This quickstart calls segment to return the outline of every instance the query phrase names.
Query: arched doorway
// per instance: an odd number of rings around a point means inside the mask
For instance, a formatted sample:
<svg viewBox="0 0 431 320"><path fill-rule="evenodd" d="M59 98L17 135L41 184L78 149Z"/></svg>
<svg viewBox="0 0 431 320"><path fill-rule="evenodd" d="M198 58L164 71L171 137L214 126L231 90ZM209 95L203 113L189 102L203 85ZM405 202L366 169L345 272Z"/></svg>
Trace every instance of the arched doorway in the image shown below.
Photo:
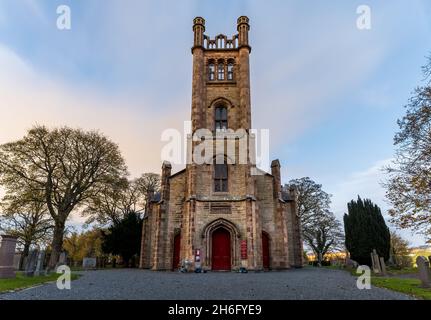
<svg viewBox="0 0 431 320"><path fill-rule="evenodd" d="M231 270L231 236L229 231L222 227L216 229L212 234L212 270L218 271L222 271Z"/></svg>
<svg viewBox="0 0 431 320"><path fill-rule="evenodd" d="M268 234L264 232L262 232L262 248L263 268L265 269L269 269L270 267L270 255L269 238Z"/></svg>
<svg viewBox="0 0 431 320"><path fill-rule="evenodd" d="M174 240L173 260L172 269L175 270L179 268L180 260L180 256L181 238L181 234L179 233L175 235Z"/></svg>

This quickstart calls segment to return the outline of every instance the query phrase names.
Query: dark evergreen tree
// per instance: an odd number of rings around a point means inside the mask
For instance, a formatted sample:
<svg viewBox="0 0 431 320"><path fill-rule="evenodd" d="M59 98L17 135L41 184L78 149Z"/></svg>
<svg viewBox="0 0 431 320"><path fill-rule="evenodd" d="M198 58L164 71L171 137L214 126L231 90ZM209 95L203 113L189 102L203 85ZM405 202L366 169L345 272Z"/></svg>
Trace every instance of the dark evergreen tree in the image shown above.
<svg viewBox="0 0 431 320"><path fill-rule="evenodd" d="M139 256L140 250L142 226L142 220L139 214L132 212L130 212L122 219L112 224L107 231L102 231L102 250L108 254L120 255L125 263L126 266L129 266L131 261L131 266L134 267L134 257Z"/></svg>
<svg viewBox="0 0 431 320"><path fill-rule="evenodd" d="M348 205L348 214L344 214L345 244L347 249L350 253L351 258L361 264L367 265L371 266L371 258L370 254L375 248L379 256L384 257L385 261L389 260L390 250L390 232L381 213L380 208L368 199L362 200L359 196L357 201L352 200Z"/></svg>

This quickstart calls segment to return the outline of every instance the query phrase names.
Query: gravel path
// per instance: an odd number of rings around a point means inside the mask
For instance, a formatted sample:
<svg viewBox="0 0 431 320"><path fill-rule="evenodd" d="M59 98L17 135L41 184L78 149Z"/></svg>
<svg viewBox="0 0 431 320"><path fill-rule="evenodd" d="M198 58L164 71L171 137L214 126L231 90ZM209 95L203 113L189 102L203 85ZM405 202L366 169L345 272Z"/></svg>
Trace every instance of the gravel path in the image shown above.
<svg viewBox="0 0 431 320"><path fill-rule="evenodd" d="M219 300L234 299L248 299L252 300L263 299L376 299L384 300L389 299L413 299L406 295L375 287L370 290L357 290L355 278L345 271L314 268L305 268L285 271L273 272L240 274L236 273L208 273L204 274L164 272L155 272L133 269L126 269L106 270L82 272L82 276L71 283L71 290L58 290L53 283L12 293L0 294L0 299L98 299L166 299L170 300L181 299L194 299L198 300L215 299Z"/></svg>

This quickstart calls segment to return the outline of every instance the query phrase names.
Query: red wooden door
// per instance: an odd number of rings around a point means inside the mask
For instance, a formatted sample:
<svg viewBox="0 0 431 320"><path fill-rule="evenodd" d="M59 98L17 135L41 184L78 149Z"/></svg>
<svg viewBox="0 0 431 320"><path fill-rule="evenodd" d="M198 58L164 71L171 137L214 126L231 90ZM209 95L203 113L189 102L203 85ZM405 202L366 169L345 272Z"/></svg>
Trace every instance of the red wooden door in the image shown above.
<svg viewBox="0 0 431 320"><path fill-rule="evenodd" d="M212 270L231 270L231 243L230 234L227 230L223 228L219 228L213 232L212 237Z"/></svg>
<svg viewBox="0 0 431 320"><path fill-rule="evenodd" d="M263 268L265 269L269 269L270 267L270 257L269 242L269 238L267 234L266 233L262 233L262 245L263 263Z"/></svg>
<svg viewBox="0 0 431 320"><path fill-rule="evenodd" d="M173 264L172 268L175 270L179 268L180 258L180 250L181 238L181 234L177 234L174 238L174 247L173 260Z"/></svg>

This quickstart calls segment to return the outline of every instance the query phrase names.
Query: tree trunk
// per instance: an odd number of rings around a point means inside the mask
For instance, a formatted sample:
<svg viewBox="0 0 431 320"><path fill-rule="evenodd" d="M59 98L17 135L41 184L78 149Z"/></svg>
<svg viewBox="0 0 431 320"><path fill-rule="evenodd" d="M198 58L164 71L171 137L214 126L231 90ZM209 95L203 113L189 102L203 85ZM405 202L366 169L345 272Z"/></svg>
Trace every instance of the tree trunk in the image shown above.
<svg viewBox="0 0 431 320"><path fill-rule="evenodd" d="M62 250L64 233L65 225L65 223L61 222L56 222L54 228L52 244L51 243L52 250L51 254L48 268L50 269L48 270L53 270L58 262L60 254Z"/></svg>
<svg viewBox="0 0 431 320"><path fill-rule="evenodd" d="M23 270L24 266L24 261L25 257L28 257L29 251L29 250L31 243L30 241L26 241L24 244L24 247L23 252L20 259L19 270Z"/></svg>
<svg viewBox="0 0 431 320"><path fill-rule="evenodd" d="M319 251L317 255L318 263L319 266L322 266L323 255L322 252Z"/></svg>

